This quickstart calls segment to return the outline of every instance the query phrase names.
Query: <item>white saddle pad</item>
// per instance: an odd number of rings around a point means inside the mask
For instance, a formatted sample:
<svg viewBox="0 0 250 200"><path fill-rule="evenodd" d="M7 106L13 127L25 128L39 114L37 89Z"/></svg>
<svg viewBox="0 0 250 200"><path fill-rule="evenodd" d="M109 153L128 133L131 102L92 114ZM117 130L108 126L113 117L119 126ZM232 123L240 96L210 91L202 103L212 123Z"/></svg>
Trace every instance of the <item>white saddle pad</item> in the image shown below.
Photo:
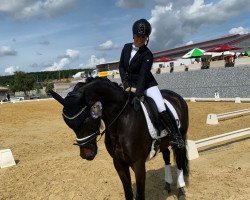
<svg viewBox="0 0 250 200"><path fill-rule="evenodd" d="M146 120L148 128L150 134L153 139L158 139L166 136L169 133L165 130L163 130L158 136L158 131L154 126L150 118L149 117L148 113L146 109L146 108L142 102L141 103L141 104ZM177 113L175 109L170 102L165 99L164 100L164 101L172 113L176 120L178 127L179 129L181 125L180 126L180 121Z"/></svg>

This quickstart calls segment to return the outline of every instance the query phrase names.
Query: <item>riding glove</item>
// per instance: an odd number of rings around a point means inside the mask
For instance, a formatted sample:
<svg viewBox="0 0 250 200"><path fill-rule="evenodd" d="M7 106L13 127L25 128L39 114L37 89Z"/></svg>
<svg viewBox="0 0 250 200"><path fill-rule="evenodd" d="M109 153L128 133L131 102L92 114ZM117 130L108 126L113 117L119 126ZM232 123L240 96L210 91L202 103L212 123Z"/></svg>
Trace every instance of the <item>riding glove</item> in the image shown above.
<svg viewBox="0 0 250 200"><path fill-rule="evenodd" d="M128 82L124 81L123 84L124 91L125 90L130 87L129 86Z"/></svg>

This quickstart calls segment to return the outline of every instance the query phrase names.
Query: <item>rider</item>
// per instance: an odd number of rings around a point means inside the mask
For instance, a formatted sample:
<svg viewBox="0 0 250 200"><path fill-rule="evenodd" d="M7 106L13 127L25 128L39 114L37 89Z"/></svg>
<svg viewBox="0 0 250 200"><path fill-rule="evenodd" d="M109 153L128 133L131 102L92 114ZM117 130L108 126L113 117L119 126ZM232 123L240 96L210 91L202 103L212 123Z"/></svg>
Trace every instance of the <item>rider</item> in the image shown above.
<svg viewBox="0 0 250 200"><path fill-rule="evenodd" d="M123 48L121 53L119 69L122 82L124 87L127 91L132 87L136 88L135 97L132 101L134 105L135 110L138 110L140 106L140 100L142 100L144 95L152 98L156 104L161 120L163 124L170 132L170 143L173 149L185 147L175 119L169 109L165 106L163 98L157 85L158 84L153 76L151 72L153 61L153 55L147 46L149 40L149 36L151 32L151 26L149 22L145 19L141 19L136 21L133 25L132 29L133 33L133 38L134 42L132 43L125 44Z"/></svg>

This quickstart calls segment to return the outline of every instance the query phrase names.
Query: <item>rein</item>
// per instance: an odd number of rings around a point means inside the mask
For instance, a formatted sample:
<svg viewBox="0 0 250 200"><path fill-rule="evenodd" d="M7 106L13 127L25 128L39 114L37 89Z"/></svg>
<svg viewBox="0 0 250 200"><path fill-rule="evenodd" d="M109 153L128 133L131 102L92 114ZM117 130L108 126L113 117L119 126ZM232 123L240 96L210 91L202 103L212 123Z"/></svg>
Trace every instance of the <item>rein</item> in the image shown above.
<svg viewBox="0 0 250 200"><path fill-rule="evenodd" d="M71 117L67 116L63 111L62 114L65 118L66 118L70 120L74 119L80 115L87 107L88 106L86 106L82 108L78 113Z"/></svg>
<svg viewBox="0 0 250 200"><path fill-rule="evenodd" d="M128 104L130 97L131 92L129 92L129 95L125 103L125 104L121 110L118 114L112 121L108 126L107 129L109 129L120 116ZM103 132L102 130L102 133L99 134L103 135L106 131L106 128Z"/></svg>

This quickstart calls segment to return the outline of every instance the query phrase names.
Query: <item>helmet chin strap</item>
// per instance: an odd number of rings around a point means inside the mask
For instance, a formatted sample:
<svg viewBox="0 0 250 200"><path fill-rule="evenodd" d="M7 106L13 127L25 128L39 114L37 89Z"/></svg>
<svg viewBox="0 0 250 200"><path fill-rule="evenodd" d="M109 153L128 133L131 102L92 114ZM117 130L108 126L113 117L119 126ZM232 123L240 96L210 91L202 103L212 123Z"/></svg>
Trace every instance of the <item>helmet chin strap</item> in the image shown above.
<svg viewBox="0 0 250 200"><path fill-rule="evenodd" d="M149 35L148 37L145 45L147 46L149 42Z"/></svg>
<svg viewBox="0 0 250 200"><path fill-rule="evenodd" d="M147 36L147 40L145 44L147 46L149 42L149 36ZM133 38L134 40L134 36L133 34ZM134 42L133 43L134 45Z"/></svg>

